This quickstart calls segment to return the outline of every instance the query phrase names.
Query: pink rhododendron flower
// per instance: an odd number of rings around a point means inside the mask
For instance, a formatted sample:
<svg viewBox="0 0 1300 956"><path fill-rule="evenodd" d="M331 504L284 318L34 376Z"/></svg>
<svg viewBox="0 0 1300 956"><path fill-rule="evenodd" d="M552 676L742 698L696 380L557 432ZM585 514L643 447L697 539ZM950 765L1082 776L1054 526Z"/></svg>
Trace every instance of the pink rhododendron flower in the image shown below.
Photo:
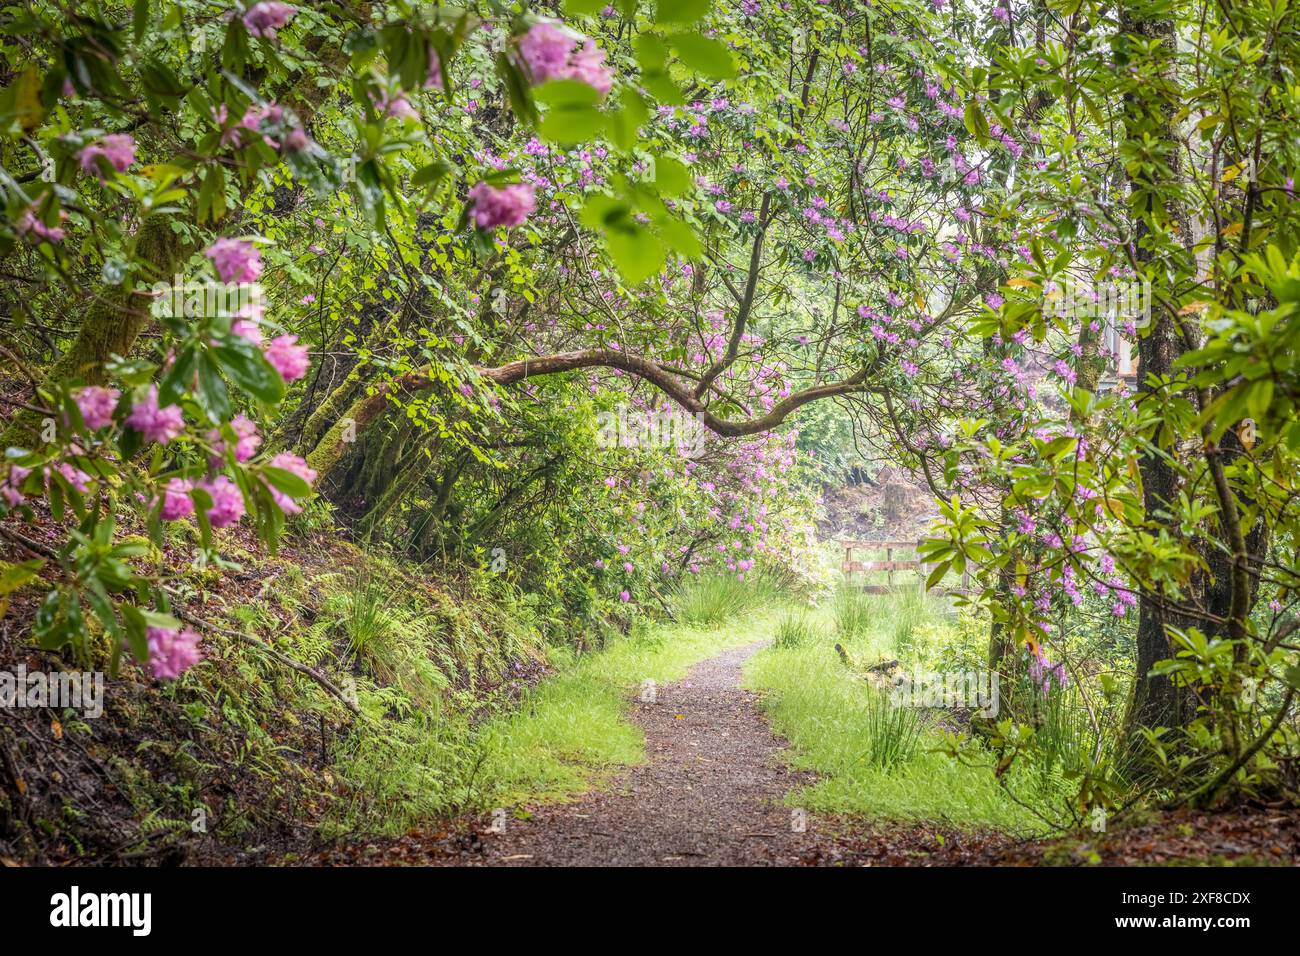
<svg viewBox="0 0 1300 956"><path fill-rule="evenodd" d="M577 41L568 34L549 23L537 23L518 40L519 51L525 63L532 82L538 85L548 80L561 77L568 64L569 56Z"/></svg>
<svg viewBox="0 0 1300 956"><path fill-rule="evenodd" d="M31 473L31 469L12 464L6 480L0 488L0 495L10 507L15 507L24 501L24 495L21 490L21 485Z"/></svg>
<svg viewBox="0 0 1300 956"><path fill-rule="evenodd" d="M241 413L231 420L230 424L237 437L235 452L236 461L247 462L255 453L263 439L258 435L255 423ZM226 444L219 429L213 429L208 432L207 438L212 445L214 454L219 457L225 454Z"/></svg>
<svg viewBox="0 0 1300 956"><path fill-rule="evenodd" d="M430 46L428 68L425 83L425 88L430 88L445 89L445 82L442 74L440 58L436 49Z"/></svg>
<svg viewBox="0 0 1300 956"><path fill-rule="evenodd" d="M605 63L606 54L589 39L580 49L575 52L563 74L567 78L576 80L591 86L602 96L608 93L612 85L612 75Z"/></svg>
<svg viewBox="0 0 1300 956"><path fill-rule="evenodd" d="M135 141L130 134L110 134L103 137L96 142L85 147L78 153L78 160L82 169L99 175L102 171L98 161L101 156L118 172L125 172L135 161Z"/></svg>
<svg viewBox="0 0 1300 956"><path fill-rule="evenodd" d="M554 79L570 79L587 84L604 97L612 86L613 77L605 62L605 52L588 39L579 48L577 39L551 23L538 23L519 39L518 48L532 83L538 84Z"/></svg>
<svg viewBox="0 0 1300 956"><path fill-rule="evenodd" d="M208 521L213 528L223 528L239 522L246 512L245 504L240 490L228 476L220 475L216 478L198 485L212 497L213 504L207 515Z"/></svg>
<svg viewBox="0 0 1300 956"><path fill-rule="evenodd" d="M284 141L284 148L291 152L300 152L305 150L312 144L304 128L296 127L289 132Z"/></svg>
<svg viewBox="0 0 1300 956"><path fill-rule="evenodd" d="M89 489L90 476L69 463L65 462L59 464L54 468L63 477L79 492L86 493ZM49 479L50 471L47 466L45 473L47 484Z"/></svg>
<svg viewBox="0 0 1300 956"><path fill-rule="evenodd" d="M226 238L221 238L204 250L204 255L211 259L222 281L229 283L247 283L256 281L262 273L263 267L259 252L251 241Z"/></svg>
<svg viewBox="0 0 1300 956"><path fill-rule="evenodd" d="M172 478L165 487L160 515L162 520L170 521L186 517L194 512L194 503L189 493L194 486L190 481L178 478Z"/></svg>
<svg viewBox="0 0 1300 956"><path fill-rule="evenodd" d="M78 390L75 399L85 426L93 431L111 424L114 410L120 398L120 392L116 389L97 386L89 386Z"/></svg>
<svg viewBox="0 0 1300 956"><path fill-rule="evenodd" d="M296 475L306 481L309 485L315 481L317 473L307 465L306 461L297 455L285 452L276 455L269 463L274 467L279 468ZM269 486L270 493L274 501L286 515L301 513L302 508L293 498L273 486Z"/></svg>
<svg viewBox="0 0 1300 956"><path fill-rule="evenodd" d="M375 107L381 114L401 120L412 119L419 121L419 114L404 95L399 93L390 99L381 96L375 99Z"/></svg>
<svg viewBox="0 0 1300 956"><path fill-rule="evenodd" d="M283 108L277 104L273 103L266 105L256 103L249 106L244 115L234 127L224 131L221 137L221 144L227 146L241 146L245 141L242 132L246 130L256 134L264 121L273 124L279 124L283 118ZM280 143L268 135L263 135L264 142L273 149L279 149Z"/></svg>
<svg viewBox="0 0 1300 956"><path fill-rule="evenodd" d="M480 181L469 192L469 198L473 203L472 214L478 229L490 229L500 226L511 228L522 224L536 208L534 188L531 184L523 183L496 188Z"/></svg>
<svg viewBox="0 0 1300 956"><path fill-rule="evenodd" d="M155 627L148 627L146 633L149 655L148 664L155 679L174 679L200 660L202 655L199 649L200 636L193 630L177 630Z"/></svg>
<svg viewBox="0 0 1300 956"><path fill-rule="evenodd" d="M170 405L159 409L157 385L151 385L145 399L134 404L130 413L126 420L126 425L132 429L141 432L146 441L155 441L165 445L182 433L184 423L182 411L178 405Z"/></svg>
<svg viewBox="0 0 1300 956"><path fill-rule="evenodd" d="M44 221L36 215L32 207L23 212L17 223L17 231L20 236L25 236L31 234L54 243L61 242L66 236L65 230L59 226L50 227L45 225ZM66 213L60 210L59 215L60 221L66 218Z"/></svg>
<svg viewBox="0 0 1300 956"><path fill-rule="evenodd" d="M243 15L243 22L250 35L261 38L274 39L278 30L284 27L297 12L295 8L287 4L279 2L257 2Z"/></svg>
<svg viewBox="0 0 1300 956"><path fill-rule="evenodd" d="M236 319L231 326L232 334L245 338L254 344L260 346L263 340L261 330L256 321L245 319Z"/></svg>
<svg viewBox="0 0 1300 956"><path fill-rule="evenodd" d="M265 349L265 357L287 383L303 377L311 364L307 347L297 345L298 337L292 334L285 334L272 339Z"/></svg>

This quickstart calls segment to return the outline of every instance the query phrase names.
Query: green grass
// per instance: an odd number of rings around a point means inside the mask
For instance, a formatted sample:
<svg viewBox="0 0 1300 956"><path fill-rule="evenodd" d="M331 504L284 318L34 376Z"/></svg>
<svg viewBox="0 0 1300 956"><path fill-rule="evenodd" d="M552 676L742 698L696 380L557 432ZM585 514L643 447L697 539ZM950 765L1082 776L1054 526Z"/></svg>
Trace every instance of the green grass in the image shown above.
<svg viewBox="0 0 1300 956"><path fill-rule="evenodd" d="M530 691L517 712L491 721L482 738L486 750L475 802L482 806L568 799L586 790L607 771L644 761L644 734L627 717L628 704L648 678L662 684L681 679L693 665L732 647L747 645L768 634L775 623L770 611L738 628L719 629L681 625L659 627L615 641L604 651L586 656Z"/></svg>
<svg viewBox="0 0 1300 956"><path fill-rule="evenodd" d="M773 643L777 648L791 648L799 646L813 639L815 631L806 610L790 608L786 611L781 618L775 630Z"/></svg>
<svg viewBox="0 0 1300 956"><path fill-rule="evenodd" d="M761 574L754 574L744 581L740 581L733 575L707 575L687 580L673 593L671 601L675 618L683 624L699 628L718 627L756 606L768 604L775 596L775 586Z"/></svg>
<svg viewBox="0 0 1300 956"><path fill-rule="evenodd" d="M878 611L877 602L869 595L865 594L857 587L841 584L834 594L832 609L836 634L843 640L850 640L866 635L871 629Z"/></svg>
<svg viewBox="0 0 1300 956"><path fill-rule="evenodd" d="M745 666L745 684L763 693L765 709L775 731L791 744L791 762L797 767L818 772L819 782L787 796L787 802L814 811L890 819L934 821L963 826L986 826L1013 831L1037 832L1042 826L1033 815L1006 796L987 767L964 766L937 750L942 736L921 712L894 707L883 690L873 687L841 663L832 645L841 639L853 660L863 665L897 653L923 624L933 626L938 619L938 607L909 595L848 598L841 592L826 611L813 619L817 636L791 647L768 647Z"/></svg>

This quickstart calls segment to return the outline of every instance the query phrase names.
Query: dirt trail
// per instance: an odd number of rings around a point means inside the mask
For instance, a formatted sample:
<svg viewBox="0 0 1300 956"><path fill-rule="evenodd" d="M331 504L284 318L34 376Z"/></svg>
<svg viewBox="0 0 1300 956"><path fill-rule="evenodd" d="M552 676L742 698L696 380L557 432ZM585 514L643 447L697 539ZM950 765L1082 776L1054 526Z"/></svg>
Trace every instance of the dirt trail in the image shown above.
<svg viewBox="0 0 1300 956"><path fill-rule="evenodd" d="M807 817L805 832L795 832L784 794L814 780L813 775L790 770L782 759L783 742L771 732L753 693L740 688L742 663L762 646L761 642L700 663L681 681L658 689L656 703L632 703L632 716L645 730L648 762L621 772L608 786L571 804L531 807L529 820L508 816L504 833L492 833L481 818L433 835L417 831L397 840L339 847L303 861L317 865L639 866L776 865L1022 865L1094 862L1099 854L1107 863L1161 862L1167 855L1152 857L1151 846L1175 845L1169 832L1154 840L1142 827L1109 833L1102 843L1085 834L1048 842L1022 841L1002 833L942 825ZM1234 842L1215 847L1217 852L1254 861L1295 862L1300 852L1300 813L1253 815L1244 822L1220 817ZM1205 847L1175 848L1168 858L1200 859ZM1177 817L1158 825L1166 831L1179 821ZM1201 819L1196 830L1214 832Z"/></svg>
<svg viewBox="0 0 1300 956"><path fill-rule="evenodd" d="M821 855L814 821L809 820L807 832L794 832L791 808L781 804L786 793L810 778L786 767L779 755L783 747L759 712L755 694L740 687L742 662L762 647L760 643L699 663L683 681L658 688L655 703L635 702L631 715L646 732L648 762L621 773L605 791L589 793L573 804L533 808L529 820L508 819L504 833L482 833L482 852L474 862L490 865L752 865L815 863Z"/></svg>

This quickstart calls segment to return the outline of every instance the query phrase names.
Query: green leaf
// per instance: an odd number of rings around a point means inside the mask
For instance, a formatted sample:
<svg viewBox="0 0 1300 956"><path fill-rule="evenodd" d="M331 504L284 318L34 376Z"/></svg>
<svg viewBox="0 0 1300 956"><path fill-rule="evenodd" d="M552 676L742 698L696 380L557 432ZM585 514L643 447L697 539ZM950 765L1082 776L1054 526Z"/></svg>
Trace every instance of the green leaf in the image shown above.
<svg viewBox="0 0 1300 956"><path fill-rule="evenodd" d="M652 73L661 71L667 66L668 48L662 39L654 34L642 33L635 38L634 49L637 61L644 73Z"/></svg>
<svg viewBox="0 0 1300 956"><path fill-rule="evenodd" d="M631 285L638 284L661 270L666 260L667 252L665 245L659 238L642 228L631 230L612 230L606 236L606 248L623 278Z"/></svg>
<svg viewBox="0 0 1300 956"><path fill-rule="evenodd" d="M606 0L565 0L563 7L565 13L571 16L591 15L596 13L602 9L606 4Z"/></svg>
<svg viewBox="0 0 1300 956"><path fill-rule="evenodd" d="M147 628L149 625L145 616L145 612L133 605L123 604L121 609L125 625L127 645L133 656L142 663L148 660Z"/></svg>
<svg viewBox="0 0 1300 956"><path fill-rule="evenodd" d="M233 411L227 386L220 372L220 367L210 352L205 351L199 356L197 364L197 387L196 396L200 404L213 421L228 421Z"/></svg>
<svg viewBox="0 0 1300 956"><path fill-rule="evenodd" d="M663 195L675 197L682 195L690 190L693 185L689 170L684 164L669 156L658 156L655 160L655 185Z"/></svg>
<svg viewBox="0 0 1300 956"><path fill-rule="evenodd" d="M952 566L951 561L944 561L937 565L932 571L928 577L926 583L926 590L930 590L943 579Z"/></svg>
<svg viewBox="0 0 1300 956"><path fill-rule="evenodd" d="M140 608L139 612L148 626L172 630L179 630L183 627L183 623L173 615Z"/></svg>
<svg viewBox="0 0 1300 956"><path fill-rule="evenodd" d="M686 258L697 259L703 255L703 249L699 239L695 232L688 224L670 215L665 215L655 220L660 234L674 252Z"/></svg>
<svg viewBox="0 0 1300 956"><path fill-rule="evenodd" d="M595 138L605 129L605 116L598 110L591 106L580 106L553 106L542 119L538 127L538 134L542 139L562 145L576 145Z"/></svg>
<svg viewBox="0 0 1300 956"><path fill-rule="evenodd" d="M600 99L600 93L589 84L573 79L553 79L536 86L533 91L533 96L536 102L548 105L573 108L596 105Z"/></svg>
<svg viewBox="0 0 1300 956"><path fill-rule="evenodd" d="M423 167L414 174L411 181L413 186L433 188L451 173L452 168L450 164L442 160L438 160Z"/></svg>
<svg viewBox="0 0 1300 956"><path fill-rule="evenodd" d="M284 381L276 370L266 359L261 349L243 336L230 335L222 337L212 350L221 362L223 368L235 384L254 397L267 404L276 404L283 398L285 387Z"/></svg>
<svg viewBox="0 0 1300 956"><path fill-rule="evenodd" d="M579 213L579 220L586 227L594 231L602 231L611 226L622 224L630 218L630 207L624 202L602 193L592 193L587 199Z"/></svg>
<svg viewBox="0 0 1300 956"><path fill-rule="evenodd" d="M310 497L312 493L310 485L299 475L278 467L266 466L260 471L271 485L280 491L294 498Z"/></svg>
<svg viewBox="0 0 1300 956"><path fill-rule="evenodd" d="M680 105L686 103L686 97L674 81L663 71L642 73L642 85L661 103L668 105Z"/></svg>
<svg viewBox="0 0 1300 956"><path fill-rule="evenodd" d="M634 89L626 88L620 97L621 109L609 115L608 135L611 142L620 149L626 152L635 145L639 137L640 128L649 117L649 110L641 96Z"/></svg>
<svg viewBox="0 0 1300 956"><path fill-rule="evenodd" d="M138 44L142 41L149 24L149 13L150 5L149 0L135 0L133 12L133 33L134 41Z"/></svg>
<svg viewBox="0 0 1300 956"><path fill-rule="evenodd" d="M685 33L672 36L670 41L674 51L684 65L705 76L722 79L728 79L736 76L736 67L731 52L723 42L692 33Z"/></svg>
<svg viewBox="0 0 1300 956"><path fill-rule="evenodd" d="M45 563L44 559L34 559L16 563L0 562L0 597L5 597L36 578L38 573Z"/></svg>
<svg viewBox="0 0 1300 956"><path fill-rule="evenodd" d="M707 14L711 6L711 0L658 0L653 21L658 24L687 24L696 22Z"/></svg>

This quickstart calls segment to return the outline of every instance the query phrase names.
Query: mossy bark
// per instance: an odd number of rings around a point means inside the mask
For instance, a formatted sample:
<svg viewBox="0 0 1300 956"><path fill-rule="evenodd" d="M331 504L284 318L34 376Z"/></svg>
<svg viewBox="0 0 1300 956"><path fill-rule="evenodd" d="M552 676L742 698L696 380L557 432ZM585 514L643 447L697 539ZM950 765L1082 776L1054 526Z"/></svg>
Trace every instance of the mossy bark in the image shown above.
<svg viewBox="0 0 1300 956"><path fill-rule="evenodd" d="M437 446L438 436L425 432L417 446L398 463L394 476L382 494L365 516L359 529L364 538L373 535L391 514L402 499L423 482L436 461L430 446Z"/></svg>
<svg viewBox="0 0 1300 956"><path fill-rule="evenodd" d="M314 449L331 424L338 421L364 384L363 370L358 367L349 372L342 382L332 390L322 403L308 415L296 444L299 453Z"/></svg>

